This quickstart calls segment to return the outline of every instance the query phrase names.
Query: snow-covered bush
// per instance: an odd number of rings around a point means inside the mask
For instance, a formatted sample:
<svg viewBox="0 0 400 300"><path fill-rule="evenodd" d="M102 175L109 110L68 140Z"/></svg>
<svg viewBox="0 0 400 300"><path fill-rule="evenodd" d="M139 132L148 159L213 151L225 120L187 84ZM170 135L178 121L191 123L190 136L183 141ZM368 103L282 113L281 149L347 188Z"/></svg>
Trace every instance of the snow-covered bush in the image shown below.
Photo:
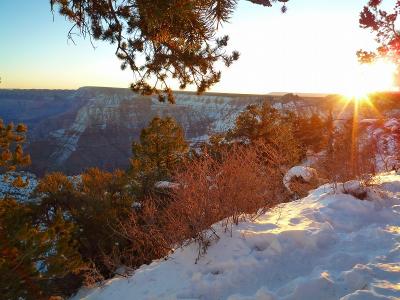
<svg viewBox="0 0 400 300"><path fill-rule="evenodd" d="M307 195L308 191L316 188L321 182L318 176L317 170L313 168L304 166L295 166L288 170L283 179L283 183L284 185L290 193L296 195L296 197L303 197Z"/></svg>

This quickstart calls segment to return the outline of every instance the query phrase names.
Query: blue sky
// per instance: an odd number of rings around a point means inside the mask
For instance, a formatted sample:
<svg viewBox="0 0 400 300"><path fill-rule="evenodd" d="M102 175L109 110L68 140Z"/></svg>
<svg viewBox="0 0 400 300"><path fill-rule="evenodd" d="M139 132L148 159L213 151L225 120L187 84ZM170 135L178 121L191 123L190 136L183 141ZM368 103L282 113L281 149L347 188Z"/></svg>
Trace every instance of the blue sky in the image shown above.
<svg viewBox="0 0 400 300"><path fill-rule="evenodd" d="M345 89L359 73L355 53L357 49L372 46L373 37L369 33L358 28L358 15L367 0L291 0L288 4L289 9L287 14L281 15L278 5L274 8L265 8L241 0L231 22L222 28L221 34L228 33L231 37L231 47L241 52L241 59L230 68L223 71L222 81L212 90L222 92L263 93L278 91L307 92L335 92ZM2 79L1 88L76 88L86 85L128 87L133 75L128 71L122 72L114 55L114 47L97 41L95 50L88 41L77 37L75 45L67 40L67 34L70 24L62 17L55 15L53 20L48 0L1 0L0 5L0 75Z"/></svg>

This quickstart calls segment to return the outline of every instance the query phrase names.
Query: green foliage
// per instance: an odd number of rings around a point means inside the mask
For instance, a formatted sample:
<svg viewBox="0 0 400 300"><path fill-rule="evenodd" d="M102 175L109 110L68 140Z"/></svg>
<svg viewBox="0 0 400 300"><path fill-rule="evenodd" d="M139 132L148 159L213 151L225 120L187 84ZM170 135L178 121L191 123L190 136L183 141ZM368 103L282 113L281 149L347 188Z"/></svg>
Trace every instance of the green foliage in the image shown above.
<svg viewBox="0 0 400 300"><path fill-rule="evenodd" d="M16 126L12 123L5 125L2 119L0 119L0 174L9 172L10 171L15 171L19 167L28 166L31 162L29 154L24 154L22 145L25 143L27 128L24 124L19 124ZM20 188L25 187L28 183L19 176L17 176L11 184L15 187ZM5 181L9 180L7 176L4 176L3 179Z"/></svg>
<svg viewBox="0 0 400 300"><path fill-rule="evenodd" d="M52 9L57 5L60 14L68 18L81 35L116 44L116 55L122 61L121 69L130 68L135 76L135 82L131 84L132 89L145 95L157 93L161 101L174 102L174 97L168 81L173 78L179 82L180 88L184 89L189 85L195 85L199 93L204 92L220 80L221 72L216 68L217 62L222 62L228 67L240 57L238 52L227 53L228 36L217 38L217 32L220 24L228 21L237 5L237 0L169 0L130 0L126 1L82 0L50 0ZM249 0L254 3L270 7L276 0ZM289 0L277 0L285 4ZM69 32L69 39L73 36L74 32ZM282 11L287 10L284 5Z"/></svg>
<svg viewBox="0 0 400 300"><path fill-rule="evenodd" d="M15 169L20 166L25 166L30 164L30 156L23 153L22 145L25 141L26 137L27 128L24 124L20 124L16 126L12 123L5 125L2 119L0 119L0 173L17 170Z"/></svg>
<svg viewBox="0 0 400 300"><path fill-rule="evenodd" d="M37 206L18 203L13 200L5 199L0 202L0 289L3 299L16 299L20 297L24 299L46 299L50 295L55 295L63 293L56 284L57 280L62 280L69 274L77 274L84 265L77 250L77 244L73 241L72 237L76 229L72 222L64 221L59 212L52 211L52 222L48 224L41 223L35 218Z"/></svg>
<svg viewBox="0 0 400 300"><path fill-rule="evenodd" d="M370 63L382 57L386 59L388 58L392 60L397 64L400 64L399 55L400 51L398 31L399 31L398 17L400 13L400 3L397 1L393 1L388 4L381 0L369 0L360 14L359 23L360 27L369 30L375 37L377 43L377 47L375 51L370 51L360 50L356 53L361 63Z"/></svg>
<svg viewBox="0 0 400 300"><path fill-rule="evenodd" d="M116 171L112 173L102 171L98 169L90 169L78 178L69 178L61 173L48 174L40 182L35 192L41 199L34 216L44 227L53 228L59 221L73 225L74 231L70 241L76 248L80 256L85 263L69 285L67 290L69 294L79 287L72 284L77 281L89 285L103 279L112 277L118 268L123 265L135 268L154 259L166 255L171 248L161 231L161 220L156 207L150 201L146 201L142 204L140 209L133 207L136 197L131 194L129 187L129 178L123 171Z"/></svg>
<svg viewBox="0 0 400 300"><path fill-rule="evenodd" d="M55 222L55 216L54 212L60 212L64 221L73 223L77 230L74 240L78 245L79 251L84 261L94 263L96 269L104 276L109 276L110 271L104 262L104 257L112 253L115 248L119 248L124 246L124 242L122 238L113 231L117 228L120 220L126 218L132 209L134 199L126 189L127 179L124 172L120 171L116 171L112 173L105 172L98 169L90 169L82 175L79 181L77 178L75 183L61 173L55 173L45 176L40 182L36 190L36 194L41 197L40 210L40 217L43 223L49 226Z"/></svg>
<svg viewBox="0 0 400 300"><path fill-rule="evenodd" d="M79 178L71 179L60 173L48 174L40 182L34 194L42 200L37 202L21 203L8 199L0 201L0 291L4 299L46 299L50 296L68 296L84 283L89 284L111 275L114 269L110 269L107 259L109 255L127 248L130 242L117 232L120 221L128 218L132 210L133 198L126 190L127 178L124 172L117 171L113 173L103 172L97 169L90 169ZM127 263L122 259L120 263Z"/></svg>
<svg viewBox="0 0 400 300"><path fill-rule="evenodd" d="M306 157L307 151L320 152L327 144L326 120L322 119L319 115L315 113L310 116L305 114L297 113L290 111L279 111L266 102L262 104L257 104L249 105L238 117L234 129L227 133L228 140L238 140L247 143L255 143L260 142L268 144L279 150L282 156L288 155L288 163L293 164Z"/></svg>
<svg viewBox="0 0 400 300"><path fill-rule="evenodd" d="M178 167L180 163L184 160L188 151L188 145L185 140L183 129L176 122L173 118L167 117L163 119L156 117L150 123L148 127L142 130L139 143L134 142L132 146L133 155L131 159L131 173L135 179L137 179L141 187L145 192L152 188L156 181L169 179L173 170Z"/></svg>
<svg viewBox="0 0 400 300"><path fill-rule="evenodd" d="M326 145L327 141L327 133L328 133L326 129L328 128L327 123L327 121L323 119L317 114L313 114L309 120L309 121L307 125L307 131L305 136L305 140L304 144L311 147L311 148L314 152L318 152L322 150Z"/></svg>
<svg viewBox="0 0 400 300"><path fill-rule="evenodd" d="M301 149L301 145L296 135L296 128L295 124L296 116L290 113L283 113L274 108L269 103L265 102L263 104L251 105L237 117L235 126L227 135L228 140L243 142L250 145L261 143L267 147L269 153L274 153L275 158L271 158L268 160L275 162L277 168L289 167L299 162L302 156Z"/></svg>
<svg viewBox="0 0 400 300"><path fill-rule="evenodd" d="M49 174L41 180L33 195L41 200L33 203L20 203L6 199L0 203L0 274L13 274L1 280L1 291L6 300L21 297L28 299L46 299L50 296L67 296L78 288L82 283L91 284L103 278L109 278L121 264L136 267L166 254L169 250L169 243L160 240L163 236L158 225L153 221L157 219L157 210L144 202L141 210L136 211L133 207L137 197L131 192L132 177L128 177L125 172L117 171L110 173L94 169L90 169L76 178L69 178L61 173ZM182 128L171 118L160 119L156 117L142 133L140 143L133 146L135 155L132 159L132 171L137 175L135 179L141 180L144 186L150 182L168 177L173 169L177 167L188 151ZM22 138L12 136L12 141L23 142ZM123 227L121 222L129 220L129 227ZM19 126L15 133L26 132ZM15 186L24 185L16 179ZM8 133L14 132L10 125ZM124 229L126 234L120 232Z"/></svg>
<svg viewBox="0 0 400 300"><path fill-rule="evenodd" d="M231 138L237 138L246 139L249 141L255 141L261 139L267 140L271 134L277 127L283 123L282 121L281 115L278 110L273 107L266 102L262 104L253 104L248 106L245 111L240 114L236 120L235 128L230 133Z"/></svg>
<svg viewBox="0 0 400 300"><path fill-rule="evenodd" d="M316 153L320 152L326 146L327 140L327 125L326 120L324 120L317 114L315 113L310 116L294 115L294 113L288 121L291 122L295 137L298 140L303 153L301 154L304 158L305 153L310 150Z"/></svg>

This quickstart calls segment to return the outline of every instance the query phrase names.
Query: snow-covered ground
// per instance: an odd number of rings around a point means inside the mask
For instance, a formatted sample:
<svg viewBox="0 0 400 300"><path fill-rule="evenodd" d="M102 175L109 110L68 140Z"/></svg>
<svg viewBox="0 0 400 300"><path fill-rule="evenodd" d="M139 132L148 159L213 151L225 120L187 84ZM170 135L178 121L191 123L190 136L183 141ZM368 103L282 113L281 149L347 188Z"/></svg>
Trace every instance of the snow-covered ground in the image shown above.
<svg viewBox="0 0 400 300"><path fill-rule="evenodd" d="M175 251L168 259L156 261L149 265L143 266L128 278L115 278L106 282L102 287L80 291L73 299L123 300L128 299L187 299L270 300L275 299L318 300L341 299L351 300L386 299L400 299L400 176L392 173L379 176L380 182L368 191L365 201L359 200L341 191L360 187L354 181L344 187L339 185L335 191L328 185L322 186L314 191L306 198L282 205L253 222L245 222L234 228L232 238L229 233L224 233L219 225L215 225L221 237L219 241L211 245L206 255L195 264L197 252L195 244Z"/></svg>

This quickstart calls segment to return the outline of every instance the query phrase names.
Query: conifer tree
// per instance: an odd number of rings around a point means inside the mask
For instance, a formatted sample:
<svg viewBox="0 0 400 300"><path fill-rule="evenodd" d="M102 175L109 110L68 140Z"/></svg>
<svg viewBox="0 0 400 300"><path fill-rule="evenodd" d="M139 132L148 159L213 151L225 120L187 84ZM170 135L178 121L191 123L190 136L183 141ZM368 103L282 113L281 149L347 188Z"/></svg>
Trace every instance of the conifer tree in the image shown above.
<svg viewBox="0 0 400 300"><path fill-rule="evenodd" d="M227 135L228 140L239 142L246 144L255 144L262 143L277 158L273 161L279 161L280 167L286 167L291 166L299 162L302 154L299 140L295 133L295 127L294 125L295 115L290 112L283 113L279 111L266 102L265 103L249 105L246 110L241 113L237 118L235 126Z"/></svg>
<svg viewBox="0 0 400 300"><path fill-rule="evenodd" d="M23 124L19 124L16 126L12 123L5 125L2 119L0 119L0 149L1 153L0 158L0 173L4 173L9 171L13 171L17 169L17 167L29 165L30 163L30 156L23 152L22 146L25 141L26 137L27 127Z"/></svg>
<svg viewBox="0 0 400 300"><path fill-rule="evenodd" d="M47 227L36 218L36 208L34 204L19 203L14 200L6 199L0 202L0 292L2 299L10 300L17 299L24 299L28 300L45 299L53 295L62 296L66 294L57 286L56 281L62 281L68 274L78 273L84 265L77 250L76 244L71 237L75 233L75 228L72 223L64 221L59 213L53 212L53 223Z"/></svg>
<svg viewBox="0 0 400 300"><path fill-rule="evenodd" d="M6 173L11 171L15 171L19 167L28 166L31 162L30 155L23 152L23 145L25 141L26 137L27 127L21 123L16 126L12 123L5 125L2 119L0 119L0 174ZM28 181L24 181L21 176L17 176L12 183L13 186L19 188L25 187L28 183ZM9 181L8 176L4 176L2 180Z"/></svg>
<svg viewBox="0 0 400 300"><path fill-rule="evenodd" d="M68 36L73 37L73 29L77 29L81 35L116 44L116 55L122 62L121 69L131 69L135 77L131 87L134 91L147 95L157 93L162 101L174 102L174 97L169 84L169 79L176 79L183 90L188 85L195 85L200 94L220 80L221 73L216 67L217 62L223 62L227 67L240 57L238 52L227 53L226 48L229 40L228 36L217 37L217 31L221 25L229 20L237 4L238 0L107 0L50 0L52 10L57 7L60 14L68 18L74 24ZM286 11L285 3L290 0L247 0L253 3L269 7L275 2L280 2L282 6L282 12Z"/></svg>
<svg viewBox="0 0 400 300"><path fill-rule="evenodd" d="M126 218L132 208L133 199L126 190L127 183L125 173L118 170L111 173L92 168L81 174L79 179L74 182L63 173L52 173L45 176L40 182L35 191L36 196L41 198L37 213L45 227L53 227L58 220L53 212L58 212L65 222L71 222L77 230L73 237L72 242L77 244L80 255L84 261L93 263L98 272L106 277L110 275L110 271L104 264L104 256L111 254L113 249L124 246L120 237L113 232L117 226L120 219Z"/></svg>
<svg viewBox="0 0 400 300"><path fill-rule="evenodd" d="M322 150L325 145L326 147L327 140L326 121L321 118L317 113L313 113L311 116L305 115L294 115L291 120L288 120L288 122L292 122L293 127L295 136L298 140L303 150L304 154L309 150L310 150L316 153Z"/></svg>
<svg viewBox="0 0 400 300"><path fill-rule="evenodd" d="M381 0L369 0L360 14L359 24L361 28L368 29L375 35L375 39L379 46L373 51L360 50L357 52L360 62L369 63L380 57L389 57L394 60L398 64L400 64L400 40L398 18L400 11L400 1L393 1L393 3L388 5Z"/></svg>
<svg viewBox="0 0 400 300"><path fill-rule="evenodd" d="M156 117L150 123L148 127L143 129L140 136L140 143L134 142L132 146L133 155L131 159L131 172L140 178L144 187L151 188L155 181L168 179L173 171L185 157L188 152L188 145L185 140L183 128L171 117L162 118Z"/></svg>
<svg viewBox="0 0 400 300"><path fill-rule="evenodd" d="M235 128L228 133L229 138L242 138L250 140L248 141L253 141L261 139L268 139L268 137L271 133L279 124L282 120L280 117L279 111L273 107L268 103L266 102L260 105L256 104L249 105L237 118L236 121Z"/></svg>

